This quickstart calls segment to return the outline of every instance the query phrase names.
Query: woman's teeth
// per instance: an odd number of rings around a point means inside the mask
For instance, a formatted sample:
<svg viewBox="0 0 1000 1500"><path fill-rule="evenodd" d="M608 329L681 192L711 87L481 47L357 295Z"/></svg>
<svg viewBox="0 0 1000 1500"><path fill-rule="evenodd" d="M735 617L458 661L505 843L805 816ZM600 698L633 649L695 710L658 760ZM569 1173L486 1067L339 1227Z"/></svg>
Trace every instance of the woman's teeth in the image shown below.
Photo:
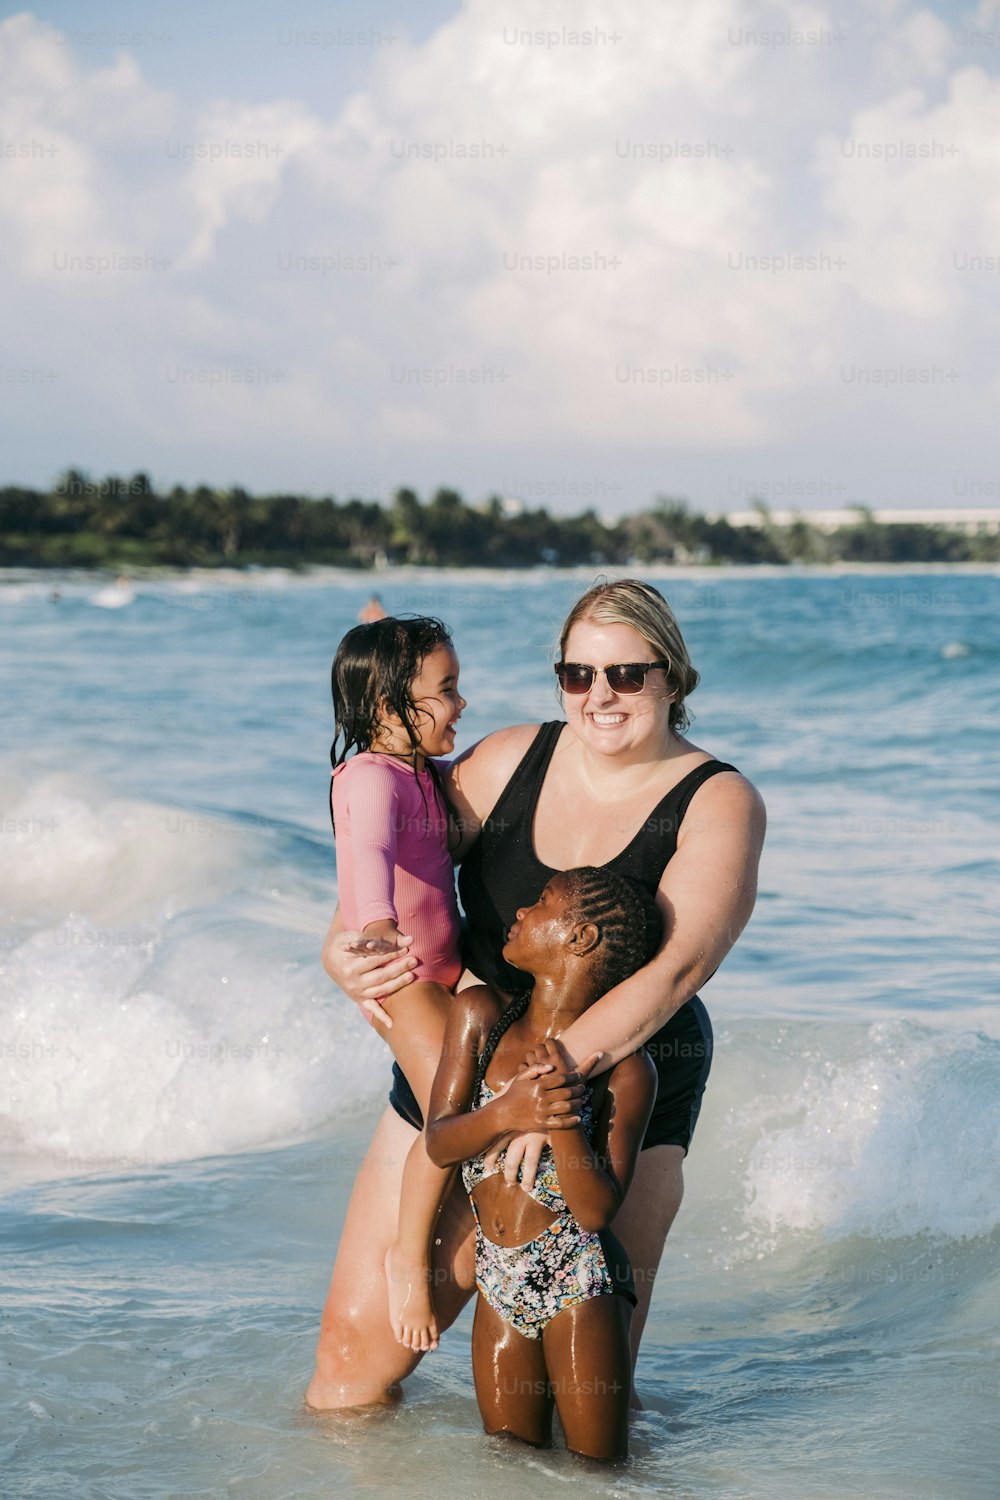
<svg viewBox="0 0 1000 1500"><path fill-rule="evenodd" d="M627 716L625 714L605 713L600 713L594 712L591 716L594 722L598 724L611 725L619 724L625 722Z"/></svg>

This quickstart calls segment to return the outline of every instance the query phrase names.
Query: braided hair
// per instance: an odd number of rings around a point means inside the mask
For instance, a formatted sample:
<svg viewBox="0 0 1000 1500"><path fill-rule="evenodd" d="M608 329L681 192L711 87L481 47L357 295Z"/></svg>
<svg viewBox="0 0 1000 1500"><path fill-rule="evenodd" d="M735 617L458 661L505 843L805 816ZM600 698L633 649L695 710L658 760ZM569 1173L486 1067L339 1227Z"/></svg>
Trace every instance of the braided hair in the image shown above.
<svg viewBox="0 0 1000 1500"><path fill-rule="evenodd" d="M599 943L592 952L596 982L602 995L650 961L657 951L663 935L662 916L653 898L645 888L606 867L584 866L564 872L560 878L569 903L571 921L591 923L599 929Z"/></svg>
<svg viewBox="0 0 1000 1500"><path fill-rule="evenodd" d="M655 901L645 887L605 867L586 866L562 872L557 876L568 899L568 916L571 922L593 924L598 930L598 943L587 956L591 961L599 995L603 995L651 960L658 950L663 934L663 920ZM512 998L490 1031L476 1070L473 1098L477 1098L488 1066L502 1037L510 1027L526 1013L531 997L531 990L524 990Z"/></svg>

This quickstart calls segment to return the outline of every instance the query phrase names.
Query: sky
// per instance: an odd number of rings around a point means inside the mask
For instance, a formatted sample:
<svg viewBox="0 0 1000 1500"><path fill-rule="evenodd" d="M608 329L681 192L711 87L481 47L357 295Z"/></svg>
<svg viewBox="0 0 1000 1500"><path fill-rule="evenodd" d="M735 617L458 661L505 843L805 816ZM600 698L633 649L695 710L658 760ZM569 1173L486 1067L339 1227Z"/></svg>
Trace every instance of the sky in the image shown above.
<svg viewBox="0 0 1000 1500"><path fill-rule="evenodd" d="M0 8L0 482L45 485L70 466L98 476L146 471L157 481L383 499L405 484L425 495L446 484L475 502L495 493L564 513L637 511L664 494L709 512L746 510L756 496L779 508L996 505L1000 499L998 327L1000 280L1000 0L972 5L866 0L828 6L797 0L336 0L99 3L42 0L32 9Z"/></svg>

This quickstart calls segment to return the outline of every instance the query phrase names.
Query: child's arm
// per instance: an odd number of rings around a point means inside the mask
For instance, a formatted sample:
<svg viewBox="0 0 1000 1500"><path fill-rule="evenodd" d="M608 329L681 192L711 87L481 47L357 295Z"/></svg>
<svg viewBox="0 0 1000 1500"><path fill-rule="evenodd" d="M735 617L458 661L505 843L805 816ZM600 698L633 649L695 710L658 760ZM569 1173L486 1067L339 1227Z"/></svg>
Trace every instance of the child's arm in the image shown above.
<svg viewBox="0 0 1000 1500"><path fill-rule="evenodd" d="M432 1090L425 1131L427 1154L440 1167L471 1159L493 1146L500 1145L523 1129L569 1132L579 1123L583 1086L575 1073L538 1067L523 1070L503 1092L480 1109L472 1110L472 1096L478 1062L490 1030L501 1012L498 1000L486 986L474 986L459 992L450 1006L442 1053Z"/></svg>
<svg viewBox="0 0 1000 1500"><path fill-rule="evenodd" d="M368 929L391 924L395 932L398 918L395 902L395 880L398 833L401 822L398 787L391 768L380 763L382 757L370 756L356 762L349 762L343 774L347 785L338 786L338 777L334 778L335 818L340 820L346 812L349 820L349 839L337 839L338 877L343 885L350 881L359 926L367 936L375 937L381 935Z"/></svg>
<svg viewBox="0 0 1000 1500"><path fill-rule="evenodd" d="M384 962L399 950L400 939L395 902L396 853L400 823L398 786L391 768L380 763L376 756L350 761L335 772L331 788L331 806L334 820L338 875L342 891L351 890L354 919L361 932L360 939L354 932L338 943L339 906L324 949L324 966L339 983L341 965L348 955ZM392 1028L392 1019L383 1006L384 992L359 1002L373 1025L378 1023L387 1031Z"/></svg>
<svg viewBox="0 0 1000 1500"><path fill-rule="evenodd" d="M497 1129L495 1100L481 1110L469 1114L478 1059L490 1031L500 1012L499 1000L484 985L458 991L449 1009L441 1055L433 1085L425 1126L425 1144L429 1158L438 1166L451 1165L476 1155L482 1148L471 1141L472 1131L462 1130L457 1122L475 1122L479 1129L489 1131L491 1142L504 1134Z"/></svg>
<svg viewBox="0 0 1000 1500"><path fill-rule="evenodd" d="M606 1097L599 1114L603 1129L599 1126L592 1146L581 1127L551 1134L553 1156L562 1194L572 1214L584 1229L594 1232L606 1228L614 1219L628 1190L655 1100L657 1081L655 1066L646 1051L636 1052L621 1060L608 1074ZM550 1037L544 1045L544 1057L562 1071L569 1070L569 1060L560 1042ZM543 1048L535 1052L536 1062L542 1058Z"/></svg>

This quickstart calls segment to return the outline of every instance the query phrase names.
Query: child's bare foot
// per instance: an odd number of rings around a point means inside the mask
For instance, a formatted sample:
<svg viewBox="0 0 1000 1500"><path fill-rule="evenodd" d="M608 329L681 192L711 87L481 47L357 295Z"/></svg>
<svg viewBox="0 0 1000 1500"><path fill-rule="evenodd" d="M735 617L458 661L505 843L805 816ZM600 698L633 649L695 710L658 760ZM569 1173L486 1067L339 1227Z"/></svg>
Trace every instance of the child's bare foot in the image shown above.
<svg viewBox="0 0 1000 1500"><path fill-rule="evenodd" d="M426 1261L410 1261L399 1250L398 1246L393 1246L386 1252L385 1267L388 1286L389 1318L394 1335L401 1344L413 1352L427 1352L438 1348L439 1332L430 1294L430 1272Z"/></svg>

